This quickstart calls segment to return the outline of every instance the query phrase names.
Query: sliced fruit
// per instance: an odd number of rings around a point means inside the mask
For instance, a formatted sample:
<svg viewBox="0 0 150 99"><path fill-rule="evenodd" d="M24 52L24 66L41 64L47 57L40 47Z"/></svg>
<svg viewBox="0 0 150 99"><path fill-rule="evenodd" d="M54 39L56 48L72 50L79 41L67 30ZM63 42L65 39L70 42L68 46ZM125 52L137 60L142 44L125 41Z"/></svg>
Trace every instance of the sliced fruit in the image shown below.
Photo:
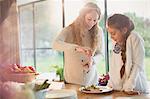
<svg viewBox="0 0 150 99"><path fill-rule="evenodd" d="M33 71L31 72L35 72L35 71L34 67L30 66L28 66L29 69Z"/></svg>
<svg viewBox="0 0 150 99"><path fill-rule="evenodd" d="M32 73L33 71L27 67L26 67L21 71L27 73Z"/></svg>

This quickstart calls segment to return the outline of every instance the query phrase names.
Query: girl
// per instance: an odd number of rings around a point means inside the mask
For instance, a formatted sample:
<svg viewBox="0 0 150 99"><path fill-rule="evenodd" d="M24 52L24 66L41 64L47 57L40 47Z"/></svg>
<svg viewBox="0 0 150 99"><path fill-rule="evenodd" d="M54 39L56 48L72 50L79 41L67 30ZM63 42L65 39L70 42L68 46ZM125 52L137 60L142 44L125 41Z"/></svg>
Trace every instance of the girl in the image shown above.
<svg viewBox="0 0 150 99"><path fill-rule="evenodd" d="M53 46L53 48L58 50L60 51L64 51L64 58L65 62L64 71L64 77L66 82L68 83L72 83L76 84L85 85L97 84L98 82L98 77L96 69L96 67L94 64L93 60L93 56L94 56L99 53L99 54L102 53L102 44L103 42L102 37L103 39L102 29L98 27L98 20L100 19L101 13L100 9L96 4L89 2L91 3L87 3L81 10L79 15L73 23L68 26L64 28L54 41Z"/></svg>
<svg viewBox="0 0 150 99"><path fill-rule="evenodd" d="M145 72L144 67L144 42L141 36L137 33L133 32L134 26L133 22L126 16L121 14L115 14L107 19L107 29L111 36L113 45L112 57L109 74L110 74L110 79L108 83L108 86L110 86L114 88L114 90L120 90L125 92L128 94L139 94L139 92L146 92L147 85L146 80Z"/></svg>

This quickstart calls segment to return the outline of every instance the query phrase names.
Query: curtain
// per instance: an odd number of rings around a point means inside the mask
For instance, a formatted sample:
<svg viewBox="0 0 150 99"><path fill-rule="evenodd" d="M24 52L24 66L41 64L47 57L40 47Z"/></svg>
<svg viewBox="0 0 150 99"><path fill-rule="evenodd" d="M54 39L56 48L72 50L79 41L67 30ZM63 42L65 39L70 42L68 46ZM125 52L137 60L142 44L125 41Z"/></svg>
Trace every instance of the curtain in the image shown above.
<svg viewBox="0 0 150 99"><path fill-rule="evenodd" d="M5 65L14 64L14 63L18 64L20 63L19 52L19 39L18 22L18 18L17 9L16 0L2 0L4 1L0 1L0 76L1 74L4 66L5 67L7 66Z"/></svg>

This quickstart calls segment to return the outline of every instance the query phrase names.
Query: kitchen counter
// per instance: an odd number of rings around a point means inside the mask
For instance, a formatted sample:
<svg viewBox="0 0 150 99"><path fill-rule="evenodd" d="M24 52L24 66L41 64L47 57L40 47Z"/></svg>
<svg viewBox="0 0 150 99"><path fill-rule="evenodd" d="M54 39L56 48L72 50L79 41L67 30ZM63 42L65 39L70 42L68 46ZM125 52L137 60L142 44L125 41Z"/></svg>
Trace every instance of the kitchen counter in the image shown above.
<svg viewBox="0 0 150 99"><path fill-rule="evenodd" d="M69 84L65 84L64 90L65 89L69 89L76 90L78 99L150 99L150 92L149 94L135 95L128 95L122 92L114 91L108 93L98 94L91 94L81 93L79 90L80 86L79 85Z"/></svg>
<svg viewBox="0 0 150 99"><path fill-rule="evenodd" d="M81 86L80 85L70 84L59 84L58 86L58 84L54 86L56 90L57 89L67 89L74 90L77 94L77 98L80 99L150 99L150 86L149 89L149 94L135 95L128 95L122 92L114 91L106 93L100 94L88 94L80 92L79 89ZM150 82L148 82L148 85L150 85ZM44 77L48 77L46 76L44 75ZM50 92L51 94L51 91Z"/></svg>

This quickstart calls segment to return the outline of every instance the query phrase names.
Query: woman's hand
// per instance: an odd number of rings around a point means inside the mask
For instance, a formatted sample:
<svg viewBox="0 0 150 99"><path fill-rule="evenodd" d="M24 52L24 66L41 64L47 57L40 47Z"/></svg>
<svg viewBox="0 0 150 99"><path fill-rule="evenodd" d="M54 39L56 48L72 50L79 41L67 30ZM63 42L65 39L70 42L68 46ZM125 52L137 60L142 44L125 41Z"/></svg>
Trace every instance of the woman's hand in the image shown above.
<svg viewBox="0 0 150 99"><path fill-rule="evenodd" d="M80 53L82 53L87 57L85 59L81 59L82 63L82 65L84 69L87 73L91 70L90 69L94 63L94 61L92 57L92 52L91 48L87 47L81 47L79 46L75 48L75 52L76 51Z"/></svg>
<svg viewBox="0 0 150 99"><path fill-rule="evenodd" d="M94 61L92 57L88 58L88 60L84 62L83 60L82 65L84 69L87 73L89 72L91 68L94 63Z"/></svg>
<svg viewBox="0 0 150 99"><path fill-rule="evenodd" d="M80 52L85 54L89 57L93 56L92 55L92 52L91 48L87 47L77 47L76 46L75 51Z"/></svg>
<svg viewBox="0 0 150 99"><path fill-rule="evenodd" d="M140 92L138 91L124 91L125 94L132 95L140 95Z"/></svg>

